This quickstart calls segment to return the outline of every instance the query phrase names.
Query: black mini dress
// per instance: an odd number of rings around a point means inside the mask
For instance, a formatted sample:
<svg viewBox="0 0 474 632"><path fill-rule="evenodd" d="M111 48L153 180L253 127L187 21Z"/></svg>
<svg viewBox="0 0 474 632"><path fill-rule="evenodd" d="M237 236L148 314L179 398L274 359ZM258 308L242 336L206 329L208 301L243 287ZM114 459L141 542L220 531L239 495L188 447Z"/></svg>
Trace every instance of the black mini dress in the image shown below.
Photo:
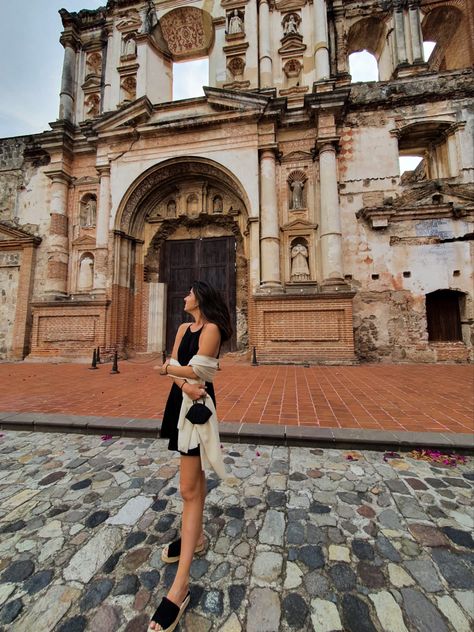
<svg viewBox="0 0 474 632"><path fill-rule="evenodd" d="M168 449L178 451L178 427L177 427L183 396L180 387L173 383L165 407L160 434L161 438L169 438ZM193 356L198 353L199 345L199 340L202 328L194 332L191 331L191 325L186 329L178 349L177 356L178 362L183 366L187 365ZM206 381L206 390L216 405L214 388L212 383ZM199 446L190 450L186 453L180 452L182 454L190 456L200 456L200 450Z"/></svg>

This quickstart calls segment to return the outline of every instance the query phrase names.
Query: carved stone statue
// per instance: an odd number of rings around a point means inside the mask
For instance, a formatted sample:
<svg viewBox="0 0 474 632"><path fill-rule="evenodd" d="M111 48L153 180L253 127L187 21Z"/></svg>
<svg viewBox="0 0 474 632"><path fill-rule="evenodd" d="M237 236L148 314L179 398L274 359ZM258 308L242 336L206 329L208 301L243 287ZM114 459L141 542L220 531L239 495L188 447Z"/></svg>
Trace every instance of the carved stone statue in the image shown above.
<svg viewBox="0 0 474 632"><path fill-rule="evenodd" d="M168 218L172 218L176 217L176 203L174 199L173 199L168 202L167 207L167 216Z"/></svg>
<svg viewBox="0 0 474 632"><path fill-rule="evenodd" d="M123 52L124 56L135 56L136 54L136 42L134 38L130 37L124 41Z"/></svg>
<svg viewBox="0 0 474 632"><path fill-rule="evenodd" d="M78 280L78 291L84 291L91 290L93 287L94 265L94 261L92 255L84 255L80 262Z"/></svg>
<svg viewBox="0 0 474 632"><path fill-rule="evenodd" d="M86 118L94 118L98 116L100 111L100 99L99 95L95 94L89 94L86 98L84 103L86 112Z"/></svg>
<svg viewBox="0 0 474 632"><path fill-rule="evenodd" d="M218 214L223 212L223 202L221 197L219 196L215 196L213 202L213 213L214 213Z"/></svg>
<svg viewBox="0 0 474 632"><path fill-rule="evenodd" d="M284 34L285 36L290 35L295 35L293 34L299 35L298 26L295 15L294 14L290 14L284 25Z"/></svg>
<svg viewBox="0 0 474 632"><path fill-rule="evenodd" d="M136 94L136 81L135 77L131 76L127 76L122 81L121 85L123 92L123 101L131 101L135 100Z"/></svg>
<svg viewBox="0 0 474 632"><path fill-rule="evenodd" d="M97 203L95 197L89 197L89 198L81 202L80 225L87 228L96 226L96 213Z"/></svg>
<svg viewBox="0 0 474 632"><path fill-rule="evenodd" d="M228 30L228 34L234 34L243 33L243 21L239 14L237 10L235 9L229 20Z"/></svg>
<svg viewBox="0 0 474 632"><path fill-rule="evenodd" d="M147 8L144 21L143 28L143 33L150 34L158 23L158 19L156 13L155 5L151 2L149 2L148 8Z"/></svg>
<svg viewBox="0 0 474 632"><path fill-rule="evenodd" d="M301 244L297 244L291 248L291 281L301 281L310 280L310 273L308 263L308 251L305 245Z"/></svg>
<svg viewBox="0 0 474 632"><path fill-rule="evenodd" d="M294 210L304 208L303 199L303 191L304 183L298 180L294 180L290 185L292 192L292 196L291 200L290 209Z"/></svg>

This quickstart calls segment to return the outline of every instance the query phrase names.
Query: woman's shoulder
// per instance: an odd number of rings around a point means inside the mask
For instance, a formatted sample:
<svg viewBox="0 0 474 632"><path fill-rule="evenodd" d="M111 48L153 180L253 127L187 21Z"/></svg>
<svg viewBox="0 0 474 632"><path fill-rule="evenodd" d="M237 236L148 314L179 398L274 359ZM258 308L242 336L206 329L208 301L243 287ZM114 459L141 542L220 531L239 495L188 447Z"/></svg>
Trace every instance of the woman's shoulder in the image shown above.
<svg viewBox="0 0 474 632"><path fill-rule="evenodd" d="M212 322L208 322L203 325L203 332L207 331L209 333L219 333L220 335L220 330L217 324L216 324Z"/></svg>

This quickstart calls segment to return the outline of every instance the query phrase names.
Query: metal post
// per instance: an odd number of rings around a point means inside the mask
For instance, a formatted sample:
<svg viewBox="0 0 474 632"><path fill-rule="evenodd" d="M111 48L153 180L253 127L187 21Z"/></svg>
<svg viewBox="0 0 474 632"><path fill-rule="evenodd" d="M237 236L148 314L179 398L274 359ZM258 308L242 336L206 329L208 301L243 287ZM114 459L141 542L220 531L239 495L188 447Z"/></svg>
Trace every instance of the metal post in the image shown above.
<svg viewBox="0 0 474 632"><path fill-rule="evenodd" d="M96 349L93 350L92 362L91 367L90 365L89 370L93 370L98 369L97 364L97 362Z"/></svg>
<svg viewBox="0 0 474 632"><path fill-rule="evenodd" d="M251 366L257 366L258 364L256 354L256 348L254 345L253 349L252 356Z"/></svg>
<svg viewBox="0 0 474 632"><path fill-rule="evenodd" d="M96 358L97 364L100 364L100 347L97 347Z"/></svg>
<svg viewBox="0 0 474 632"><path fill-rule="evenodd" d="M118 353L117 349L114 353L113 365L112 369L110 373L113 374L119 374L120 372L118 369Z"/></svg>

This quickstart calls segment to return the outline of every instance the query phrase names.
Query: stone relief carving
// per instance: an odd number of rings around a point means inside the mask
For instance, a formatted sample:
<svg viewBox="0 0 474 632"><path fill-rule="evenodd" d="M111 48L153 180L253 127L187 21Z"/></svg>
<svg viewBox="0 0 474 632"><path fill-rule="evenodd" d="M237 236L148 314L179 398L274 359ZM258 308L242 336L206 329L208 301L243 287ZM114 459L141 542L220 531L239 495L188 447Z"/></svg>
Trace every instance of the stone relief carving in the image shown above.
<svg viewBox="0 0 474 632"><path fill-rule="evenodd" d="M213 27L210 15L195 7L181 7L171 11L160 19L160 24L163 36L168 46L171 53L176 56L182 56L199 52L206 52L212 43L213 35Z"/></svg>
<svg viewBox="0 0 474 632"><path fill-rule="evenodd" d="M86 228L94 227L96 224L96 215L97 205L96 196L88 194L81 199L80 206L80 226Z"/></svg>
<svg viewBox="0 0 474 632"><path fill-rule="evenodd" d="M81 258L79 265L78 280L77 287L78 291L87 291L93 289L94 267L94 256L90 253L85 253Z"/></svg>
<svg viewBox="0 0 474 632"><path fill-rule="evenodd" d="M130 75L123 78L121 85L122 90L123 94L122 99L124 101L131 101L135 100L136 96L136 78Z"/></svg>
<svg viewBox="0 0 474 632"><path fill-rule="evenodd" d="M231 59L228 64L227 67L229 71L232 76L237 78L243 76L245 67L245 61L239 57L235 57Z"/></svg>
<svg viewBox="0 0 474 632"><path fill-rule="evenodd" d="M234 11L229 12L227 17L228 19L228 23L227 34L232 35L239 34L244 32L244 27L243 14L236 9L232 10Z"/></svg>
<svg viewBox="0 0 474 632"><path fill-rule="evenodd" d="M302 65L300 61L296 59L289 59L285 64L283 68L285 75L289 78L297 77L301 74Z"/></svg>
<svg viewBox="0 0 474 632"><path fill-rule="evenodd" d="M100 75L102 71L102 58L101 54L97 52L93 52L88 55L86 59L86 76L93 75Z"/></svg>
<svg viewBox="0 0 474 632"><path fill-rule="evenodd" d="M309 257L307 245L305 240L296 240L292 242L291 251L291 268L290 281L305 281L310 280L310 272L308 263Z"/></svg>
<svg viewBox="0 0 474 632"><path fill-rule="evenodd" d="M93 118L97 117L100 112L100 96L97 94L90 94L86 96L84 101L85 117L86 119Z"/></svg>

